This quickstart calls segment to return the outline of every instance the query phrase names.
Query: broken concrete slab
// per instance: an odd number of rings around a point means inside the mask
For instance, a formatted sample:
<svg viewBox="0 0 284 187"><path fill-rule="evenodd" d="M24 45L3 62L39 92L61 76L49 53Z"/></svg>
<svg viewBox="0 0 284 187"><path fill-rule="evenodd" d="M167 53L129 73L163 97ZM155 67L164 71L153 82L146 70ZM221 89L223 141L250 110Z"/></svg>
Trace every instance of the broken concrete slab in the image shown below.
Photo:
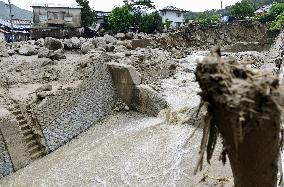
<svg viewBox="0 0 284 187"><path fill-rule="evenodd" d="M132 103L131 107L135 110L139 112L144 113L151 116L157 116L161 110L162 110L168 107L168 103L167 102L159 93L155 91L150 87L146 85L137 85L134 90L134 93L132 99Z"/></svg>
<svg viewBox="0 0 284 187"><path fill-rule="evenodd" d="M107 64L111 72L113 81L117 91L119 97L129 106L131 105L132 100L133 92L135 88L135 85L137 85L141 84L141 75L135 70L133 66L117 63L109 63Z"/></svg>
<svg viewBox="0 0 284 187"><path fill-rule="evenodd" d="M132 49L135 49L139 47L140 48L145 48L151 45L151 41L153 40L150 39L133 39L132 42Z"/></svg>

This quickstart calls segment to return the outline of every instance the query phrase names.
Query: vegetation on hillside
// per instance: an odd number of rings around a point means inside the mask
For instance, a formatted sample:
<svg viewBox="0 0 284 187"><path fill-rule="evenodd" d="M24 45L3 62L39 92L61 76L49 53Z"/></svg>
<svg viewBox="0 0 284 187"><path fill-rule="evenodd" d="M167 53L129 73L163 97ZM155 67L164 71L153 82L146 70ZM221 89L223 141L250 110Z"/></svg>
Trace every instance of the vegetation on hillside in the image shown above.
<svg viewBox="0 0 284 187"><path fill-rule="evenodd" d="M32 18L32 12L27 10L22 9L14 5L12 7L12 14L14 15L14 19L26 19L31 20ZM6 19L4 20L10 19L9 14L9 9L5 2L0 1L0 19Z"/></svg>

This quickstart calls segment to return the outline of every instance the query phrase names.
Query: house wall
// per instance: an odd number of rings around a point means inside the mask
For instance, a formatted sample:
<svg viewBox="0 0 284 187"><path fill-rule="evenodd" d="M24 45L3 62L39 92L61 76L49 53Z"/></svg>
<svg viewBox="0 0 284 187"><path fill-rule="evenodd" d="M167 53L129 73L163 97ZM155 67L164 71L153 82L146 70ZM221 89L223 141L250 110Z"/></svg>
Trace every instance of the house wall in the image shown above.
<svg viewBox="0 0 284 187"><path fill-rule="evenodd" d="M49 20L63 20L66 22L64 23L69 25L69 24L74 27L81 27L81 9L77 8L59 7L37 7L33 7L33 20L35 24L44 23L46 23L48 19Z"/></svg>
<svg viewBox="0 0 284 187"><path fill-rule="evenodd" d="M163 23L164 22L168 19L169 21L173 21L172 22L171 26L174 27L178 26L177 23L184 23L184 13L175 11L171 11L167 10L168 11L160 11L160 14L162 18ZM181 15L182 16L178 17L177 13L180 13Z"/></svg>

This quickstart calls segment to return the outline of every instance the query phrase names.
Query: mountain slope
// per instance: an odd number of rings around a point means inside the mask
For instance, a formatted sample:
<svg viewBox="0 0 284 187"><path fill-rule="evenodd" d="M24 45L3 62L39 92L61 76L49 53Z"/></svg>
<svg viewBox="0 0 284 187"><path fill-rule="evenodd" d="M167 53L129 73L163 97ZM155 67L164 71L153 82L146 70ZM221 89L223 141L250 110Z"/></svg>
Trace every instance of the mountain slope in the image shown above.
<svg viewBox="0 0 284 187"><path fill-rule="evenodd" d="M32 12L24 9L19 8L19 7L13 5L12 8L12 14L14 15L14 19L30 19L31 21L32 17ZM5 2L0 1L0 19L9 19L9 8L6 4Z"/></svg>

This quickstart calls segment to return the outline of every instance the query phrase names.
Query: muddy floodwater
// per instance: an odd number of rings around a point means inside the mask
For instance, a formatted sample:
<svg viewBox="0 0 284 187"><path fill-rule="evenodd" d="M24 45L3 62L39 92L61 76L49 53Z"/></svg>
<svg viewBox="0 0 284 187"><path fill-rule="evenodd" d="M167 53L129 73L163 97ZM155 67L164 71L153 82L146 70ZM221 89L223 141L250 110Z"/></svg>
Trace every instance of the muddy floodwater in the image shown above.
<svg viewBox="0 0 284 187"><path fill-rule="evenodd" d="M169 79L165 79L154 85L168 101L171 106L171 112L176 112L178 116L176 123L168 123L163 114L158 117L150 117L134 112L122 112L114 113L79 136L64 146L52 153L9 176L4 178L0 182L0 187L13 186L17 187L22 186L67 186L65 187L74 186L233 186L232 176L229 164L224 167L218 159L221 148L220 142L217 146L216 153L211 161L212 165L205 164L204 170L193 176L193 171L197 162L201 135L201 131L197 131L196 135L186 144L189 137L196 128L191 125L178 123L184 116L177 111L184 109L187 110L198 106L200 99L197 94L199 90L198 86L194 79L195 60L202 57L203 53L200 52L180 61L177 73Z"/></svg>

